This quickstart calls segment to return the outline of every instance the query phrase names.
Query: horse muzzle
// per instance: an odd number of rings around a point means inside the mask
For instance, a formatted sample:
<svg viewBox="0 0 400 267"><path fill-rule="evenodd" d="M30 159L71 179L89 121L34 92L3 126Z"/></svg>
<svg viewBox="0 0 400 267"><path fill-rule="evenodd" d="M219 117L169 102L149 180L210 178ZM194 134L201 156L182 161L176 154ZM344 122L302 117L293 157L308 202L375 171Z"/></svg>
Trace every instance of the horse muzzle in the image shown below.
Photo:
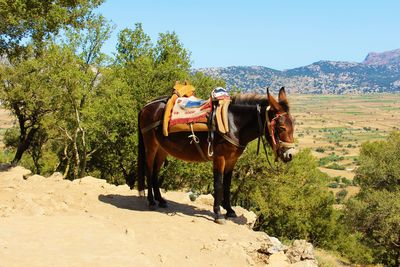
<svg viewBox="0 0 400 267"><path fill-rule="evenodd" d="M285 151L284 151L283 155L283 159L286 163L287 162L291 161L296 153L296 149L295 148L291 148L289 149Z"/></svg>

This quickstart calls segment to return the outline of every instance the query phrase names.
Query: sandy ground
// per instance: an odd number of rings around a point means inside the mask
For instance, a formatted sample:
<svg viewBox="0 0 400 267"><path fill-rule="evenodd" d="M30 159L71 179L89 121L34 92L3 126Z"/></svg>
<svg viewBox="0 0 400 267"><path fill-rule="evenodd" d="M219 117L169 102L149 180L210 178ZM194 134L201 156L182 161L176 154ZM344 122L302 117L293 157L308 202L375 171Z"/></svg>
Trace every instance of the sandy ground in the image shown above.
<svg viewBox="0 0 400 267"><path fill-rule="evenodd" d="M239 216L235 221L229 221L224 225L219 225L213 222L212 205L212 196L201 196L194 202L190 201L187 194L183 192L169 192L163 193L169 204L168 209L148 210L146 200L138 197L136 190L131 190L126 186L116 186L108 184L103 180L87 177L72 182L63 179L57 174L47 178L36 175L26 175L29 171L21 167L9 168L4 164L0 173L0 266L170 266L262 266L268 261L270 266L289 266L287 259L283 251L268 257L256 251L265 245L269 237L264 233L252 231L247 224L254 223L255 215L239 207L234 207ZM306 262L298 262L296 266L312 266L298 264Z"/></svg>

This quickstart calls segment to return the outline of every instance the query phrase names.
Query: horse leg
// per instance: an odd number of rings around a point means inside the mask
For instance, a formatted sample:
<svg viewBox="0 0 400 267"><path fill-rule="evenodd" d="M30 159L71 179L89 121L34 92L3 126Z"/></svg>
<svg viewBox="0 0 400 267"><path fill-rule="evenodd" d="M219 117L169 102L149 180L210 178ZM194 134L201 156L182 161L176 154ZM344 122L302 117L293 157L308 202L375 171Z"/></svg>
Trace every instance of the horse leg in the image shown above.
<svg viewBox="0 0 400 267"><path fill-rule="evenodd" d="M224 217L221 213L220 206L222 204L223 194L223 171L225 166L225 162L224 158L220 157L215 157L214 160L213 164L214 184L214 204L213 208L215 215L215 222L219 224L225 224L226 222Z"/></svg>
<svg viewBox="0 0 400 267"><path fill-rule="evenodd" d="M226 217L231 218L237 217L237 216L234 210L232 209L230 201L230 196L231 192L230 191L232 175L234 167L238 158L237 154L236 156L230 157L228 160L227 158L224 171L223 186L223 200L222 204L223 208L227 211Z"/></svg>
<svg viewBox="0 0 400 267"><path fill-rule="evenodd" d="M155 158L152 179L154 194L155 199L159 202L159 207L163 208L167 208L167 204L166 200L162 198L159 186L158 176L159 170L160 172L161 167L165 160L167 155L164 151L158 150L158 151Z"/></svg>
<svg viewBox="0 0 400 267"><path fill-rule="evenodd" d="M237 217L237 216L234 210L232 209L230 201L230 193L231 181L233 170L228 170L230 171L225 172L223 180L223 200L222 204L223 208L227 211L226 216L228 218L233 218Z"/></svg>
<svg viewBox="0 0 400 267"><path fill-rule="evenodd" d="M149 207L151 210L155 209L156 204L154 200L153 191L153 175L154 163L156 152L155 148L151 150L146 153L146 179L148 190L148 194L147 196Z"/></svg>

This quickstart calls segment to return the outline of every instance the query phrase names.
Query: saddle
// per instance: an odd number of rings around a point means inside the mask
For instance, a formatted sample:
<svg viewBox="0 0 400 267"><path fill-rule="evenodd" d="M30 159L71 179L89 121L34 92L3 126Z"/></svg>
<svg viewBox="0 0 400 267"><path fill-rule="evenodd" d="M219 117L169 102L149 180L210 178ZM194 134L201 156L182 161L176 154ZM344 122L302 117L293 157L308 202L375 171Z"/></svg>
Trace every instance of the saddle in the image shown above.
<svg viewBox="0 0 400 267"><path fill-rule="evenodd" d="M193 96L188 97L181 97L177 98L173 107L171 117L169 123L169 132L175 132L188 130L189 131L208 131L207 123L208 121L208 116L211 112L211 105L210 100L205 100L199 99Z"/></svg>
<svg viewBox="0 0 400 267"><path fill-rule="evenodd" d="M230 103L230 98L227 92L223 88L219 87L213 90L211 98L207 100L203 100L195 97L194 94L195 88L188 82L186 80L184 84L177 82L173 88L173 93L166 105L163 120L163 132L164 136L168 136L169 133L180 132L185 132L212 131L213 119L213 109L215 109L215 115L218 132L225 133L229 132L228 117L228 107Z"/></svg>

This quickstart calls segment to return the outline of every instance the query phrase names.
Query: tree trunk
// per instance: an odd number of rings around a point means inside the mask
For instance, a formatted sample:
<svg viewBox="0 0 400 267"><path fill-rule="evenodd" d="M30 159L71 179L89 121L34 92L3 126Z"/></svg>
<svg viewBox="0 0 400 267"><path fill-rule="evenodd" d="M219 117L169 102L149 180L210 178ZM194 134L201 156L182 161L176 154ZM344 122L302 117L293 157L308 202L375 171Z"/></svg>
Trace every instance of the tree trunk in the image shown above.
<svg viewBox="0 0 400 267"><path fill-rule="evenodd" d="M26 133L26 129L24 128L20 128L20 136L17 150L14 158L11 163L14 164L18 164L22 157L24 152L29 148L34 136L38 129L36 128L31 128L27 135Z"/></svg>
<svg viewBox="0 0 400 267"><path fill-rule="evenodd" d="M81 127L80 126L80 130L82 134L81 136L82 144L82 149L81 164L80 168L79 175L80 178L86 175L87 157L87 150L86 145L85 132L83 128Z"/></svg>
<svg viewBox="0 0 400 267"><path fill-rule="evenodd" d="M79 128L77 128L75 132L75 133L73 141L73 147L74 153L75 163L73 167L73 179L75 179L79 178L80 159L80 158L77 141L79 130Z"/></svg>

